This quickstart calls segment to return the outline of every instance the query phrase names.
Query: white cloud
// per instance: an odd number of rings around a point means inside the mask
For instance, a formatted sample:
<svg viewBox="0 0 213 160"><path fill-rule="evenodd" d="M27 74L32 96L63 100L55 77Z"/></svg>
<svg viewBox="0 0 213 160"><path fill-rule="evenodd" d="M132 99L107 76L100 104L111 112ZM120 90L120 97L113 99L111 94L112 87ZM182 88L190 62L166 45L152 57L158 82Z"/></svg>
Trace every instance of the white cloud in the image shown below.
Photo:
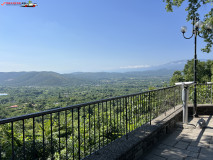
<svg viewBox="0 0 213 160"><path fill-rule="evenodd" d="M152 66L149 65L137 65L133 66L119 67L122 69L133 69L144 68L148 68Z"/></svg>

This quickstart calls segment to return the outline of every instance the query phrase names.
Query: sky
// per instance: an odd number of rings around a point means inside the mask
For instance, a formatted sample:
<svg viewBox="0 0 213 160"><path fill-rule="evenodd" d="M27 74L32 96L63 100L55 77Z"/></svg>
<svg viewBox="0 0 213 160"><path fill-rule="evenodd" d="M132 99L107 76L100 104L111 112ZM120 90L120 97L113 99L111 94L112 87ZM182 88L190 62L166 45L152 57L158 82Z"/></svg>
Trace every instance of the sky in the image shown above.
<svg viewBox="0 0 213 160"><path fill-rule="evenodd" d="M0 5L0 72L23 71L52 71L61 73L115 71L124 68L144 68L164 64L169 62L187 59L192 59L194 55L194 39L187 40L183 38L180 28L182 26L188 26L188 31L185 36L190 36L192 31L192 27L191 23L186 21L187 12L185 10L187 3L184 3L182 7L174 8L174 12L170 13L166 12L165 3L161 0L151 0L147 1L143 0L62 0L58 1L42 0L31 1L39 5L35 7L24 7L8 5ZM197 53L198 59L213 59L213 53L204 53L199 50L206 45L201 38L198 38ZM200 8L201 20L204 13L213 7L213 4ZM29 1L5 0L0 0L0 3L7 2L27 2Z"/></svg>

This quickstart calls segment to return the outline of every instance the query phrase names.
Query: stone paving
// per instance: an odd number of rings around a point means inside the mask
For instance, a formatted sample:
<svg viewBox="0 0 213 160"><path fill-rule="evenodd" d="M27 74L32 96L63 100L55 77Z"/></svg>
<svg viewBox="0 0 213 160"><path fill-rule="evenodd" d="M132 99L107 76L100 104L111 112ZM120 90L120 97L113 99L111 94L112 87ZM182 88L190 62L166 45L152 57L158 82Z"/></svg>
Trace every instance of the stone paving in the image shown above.
<svg viewBox="0 0 213 160"><path fill-rule="evenodd" d="M171 134L167 134L169 136L163 139L148 153L144 156L139 159L144 160L213 160L213 120L212 115L205 115L203 116L199 116L199 118L193 118L189 119L189 124L187 125L183 125L181 124L177 125L177 129ZM201 129L197 123L199 119L200 119L203 118L206 122L206 127L202 128Z"/></svg>

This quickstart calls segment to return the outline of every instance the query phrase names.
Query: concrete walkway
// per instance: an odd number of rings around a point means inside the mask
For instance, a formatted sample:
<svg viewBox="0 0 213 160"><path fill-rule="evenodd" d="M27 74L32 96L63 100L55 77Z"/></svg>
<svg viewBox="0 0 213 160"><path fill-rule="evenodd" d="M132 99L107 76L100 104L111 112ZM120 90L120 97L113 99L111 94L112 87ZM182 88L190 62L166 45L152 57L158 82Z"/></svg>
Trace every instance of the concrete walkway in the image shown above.
<svg viewBox="0 0 213 160"><path fill-rule="evenodd" d="M169 136L163 139L148 153L139 159L144 160L213 160L213 119L211 115L209 116L205 115L207 116L199 116L199 118L194 118L189 120L189 125L178 125L177 129L173 133L168 135ZM207 127L203 128L196 127L197 121L202 118L206 121Z"/></svg>

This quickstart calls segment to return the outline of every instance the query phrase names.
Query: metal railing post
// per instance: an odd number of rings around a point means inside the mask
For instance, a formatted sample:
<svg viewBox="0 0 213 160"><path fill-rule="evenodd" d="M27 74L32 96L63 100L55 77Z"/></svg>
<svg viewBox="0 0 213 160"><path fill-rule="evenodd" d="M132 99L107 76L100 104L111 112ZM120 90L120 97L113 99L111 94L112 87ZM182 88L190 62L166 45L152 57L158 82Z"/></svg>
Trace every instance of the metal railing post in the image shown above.
<svg viewBox="0 0 213 160"><path fill-rule="evenodd" d="M211 94L210 101L212 105L212 97L213 99L212 94L213 82L207 82L206 84L211 87Z"/></svg>
<svg viewBox="0 0 213 160"><path fill-rule="evenodd" d="M127 97L125 97L125 101L126 113L126 139L128 139L128 121L127 108Z"/></svg>
<svg viewBox="0 0 213 160"><path fill-rule="evenodd" d="M213 99L212 94L212 87L213 87L212 83L210 84L209 84L211 92L210 98L210 102L212 105L212 97Z"/></svg>
<svg viewBox="0 0 213 160"><path fill-rule="evenodd" d="M150 126L151 124L151 119L152 121L151 115L152 117L152 112L150 104L150 92L149 92L148 105L148 109L150 113Z"/></svg>
<svg viewBox="0 0 213 160"><path fill-rule="evenodd" d="M11 136L12 140L12 160L14 160L15 156L14 145L14 133L13 128L14 130L13 123L12 121L11 123L11 134L12 138Z"/></svg>
<svg viewBox="0 0 213 160"><path fill-rule="evenodd" d="M212 103L212 97L213 99L212 94L212 89L213 85L211 85L211 105Z"/></svg>
<svg viewBox="0 0 213 160"><path fill-rule="evenodd" d="M80 152L81 152L80 149L80 108L78 108L78 154L79 160L81 159ZM90 114L90 113L89 112L89 114Z"/></svg>
<svg viewBox="0 0 213 160"><path fill-rule="evenodd" d="M175 91L175 87L174 89L174 110L175 108L176 102Z"/></svg>

